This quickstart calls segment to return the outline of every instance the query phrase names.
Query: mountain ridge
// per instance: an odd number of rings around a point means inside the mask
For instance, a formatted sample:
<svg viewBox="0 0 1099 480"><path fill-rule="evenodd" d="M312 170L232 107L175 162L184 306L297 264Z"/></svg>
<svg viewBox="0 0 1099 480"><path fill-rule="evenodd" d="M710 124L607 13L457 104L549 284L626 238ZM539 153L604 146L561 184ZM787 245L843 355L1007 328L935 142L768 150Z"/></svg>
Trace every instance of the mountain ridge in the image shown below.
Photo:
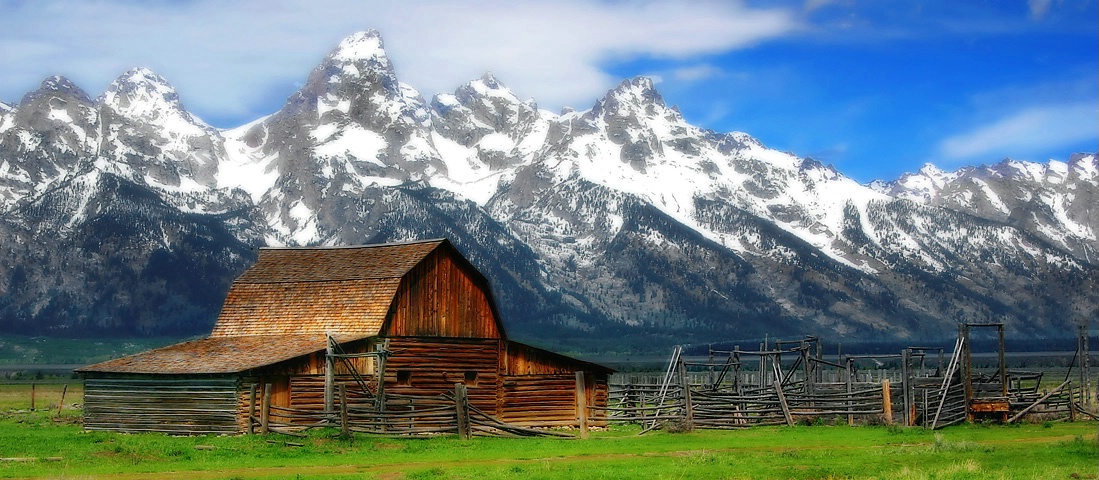
<svg viewBox="0 0 1099 480"><path fill-rule="evenodd" d="M1035 338L1072 334L1072 326L1095 312L1099 280L1095 204L1099 183L1095 154L1076 154L1067 162L1005 162L944 172L931 165L894 181L862 185L817 160L767 148L745 132L718 133L692 125L665 103L650 78L626 79L587 110L551 113L517 97L491 73L428 100L398 79L376 30L351 35L329 53L279 111L237 128L216 130L185 110L174 87L153 72L139 67L123 74L96 101L63 77L51 77L0 116L0 235L8 257L0 268L0 331L48 333L73 332L61 314L102 319L81 324L87 334L162 333L152 316L161 316L170 331L202 333L214 319L221 299L189 282L225 286L250 262L250 249L264 245L337 245L447 236L493 281L509 329L526 338L570 348L613 348L597 341L620 337L667 343L830 331L849 336L912 338L950 336L958 321L1004 321L1013 332ZM160 290L150 291L134 273L133 295L123 295L127 282L106 280L111 269L151 273ZM66 277L92 278L117 286L110 295ZM151 299L172 297L171 310L157 309ZM182 281L165 280L174 267L188 273Z"/></svg>

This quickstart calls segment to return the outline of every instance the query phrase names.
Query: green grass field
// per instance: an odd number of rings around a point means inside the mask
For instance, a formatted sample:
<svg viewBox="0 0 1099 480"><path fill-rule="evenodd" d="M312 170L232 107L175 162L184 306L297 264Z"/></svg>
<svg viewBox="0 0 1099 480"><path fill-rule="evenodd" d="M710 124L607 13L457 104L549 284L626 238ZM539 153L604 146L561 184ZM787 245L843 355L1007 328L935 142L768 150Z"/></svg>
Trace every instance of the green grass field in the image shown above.
<svg viewBox="0 0 1099 480"><path fill-rule="evenodd" d="M82 431L79 422L80 385L70 384L62 414L56 415L62 384L36 385L36 411L29 411L30 384L0 386L0 478L184 478L475 479L775 479L1058 479L1098 478L1099 450L1096 422L1026 424L1014 426L964 425L933 432L917 428L822 426L756 428L739 431L704 431L676 434L661 432L639 435L636 428L623 427L594 433L589 440L546 438L520 439L480 438L464 441L454 436L394 439L357 436L349 440L340 439L334 430L314 431L305 439L277 435L176 437L154 434L119 434Z"/></svg>

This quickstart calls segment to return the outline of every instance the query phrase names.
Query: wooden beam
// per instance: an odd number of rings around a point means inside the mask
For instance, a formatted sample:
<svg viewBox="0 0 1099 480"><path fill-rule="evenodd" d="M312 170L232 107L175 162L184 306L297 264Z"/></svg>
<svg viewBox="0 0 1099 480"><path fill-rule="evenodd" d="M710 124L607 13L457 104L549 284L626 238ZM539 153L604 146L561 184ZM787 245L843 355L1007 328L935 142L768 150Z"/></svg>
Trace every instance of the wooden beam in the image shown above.
<svg viewBox="0 0 1099 480"><path fill-rule="evenodd" d="M794 423L788 403L787 403L785 395L782 389L782 384L781 380L775 380L774 387L787 425L793 427Z"/></svg>
<svg viewBox="0 0 1099 480"><path fill-rule="evenodd" d="M576 411L581 440L589 438L588 416L589 416L587 401L587 397L585 377L583 371L576 371L575 377Z"/></svg>
<svg viewBox="0 0 1099 480"><path fill-rule="evenodd" d="M1006 423L1013 423L1034 408L1062 389L1071 382L1067 380L1057 387L1044 395L1009 419Z"/></svg>

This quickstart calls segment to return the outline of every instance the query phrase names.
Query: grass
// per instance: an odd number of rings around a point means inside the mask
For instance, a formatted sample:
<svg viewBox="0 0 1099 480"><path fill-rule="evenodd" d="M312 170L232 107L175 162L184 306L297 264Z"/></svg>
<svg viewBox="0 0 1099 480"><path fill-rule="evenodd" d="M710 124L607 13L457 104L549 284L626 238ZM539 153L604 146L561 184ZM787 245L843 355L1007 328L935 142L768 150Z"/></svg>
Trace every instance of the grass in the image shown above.
<svg viewBox="0 0 1099 480"><path fill-rule="evenodd" d="M465 441L453 436L393 439L362 436L342 440L334 430L312 431L307 439L278 436L220 436L174 437L157 434L122 434L82 431L77 403L81 401L79 384L71 385L60 417L56 409L62 384L36 385L39 410L29 411L29 385L0 385L0 458L17 458L21 461L0 461L0 478L220 478L439 479L557 479L566 478L697 479L1065 479L1098 477L1096 422L956 426L933 432L917 428L827 426L756 428L739 431L700 431L676 434L656 431L639 437L637 428L622 427L595 433L587 441L551 438L517 439L481 438Z"/></svg>

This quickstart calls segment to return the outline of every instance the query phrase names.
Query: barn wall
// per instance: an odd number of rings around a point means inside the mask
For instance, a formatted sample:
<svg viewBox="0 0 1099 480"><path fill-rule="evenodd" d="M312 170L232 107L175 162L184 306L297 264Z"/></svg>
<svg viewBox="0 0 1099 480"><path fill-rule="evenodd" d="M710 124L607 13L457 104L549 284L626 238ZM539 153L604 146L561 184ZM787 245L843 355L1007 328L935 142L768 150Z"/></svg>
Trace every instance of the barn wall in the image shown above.
<svg viewBox="0 0 1099 480"><path fill-rule="evenodd" d="M234 376L169 376L108 374L86 373L84 383L84 429L129 432L157 432L181 434L230 434L240 432L238 420L238 378Z"/></svg>
<svg viewBox="0 0 1099 480"><path fill-rule="evenodd" d="M242 379L238 405L242 429L246 428L252 384L257 388L255 412L259 411L266 383L270 383L272 387L272 395L271 402L273 406L320 412L324 410L324 381L326 352L322 350L314 353L275 364L250 372L248 376ZM335 366L335 384L348 383L349 397L361 399L360 389L351 373L351 368L343 361L336 361ZM361 376L365 377L372 388L376 388L376 359L368 357L346 359ZM373 351L372 343L375 339L371 338L343 344L342 348L345 353L362 353ZM272 420L279 421L287 420L274 415Z"/></svg>
<svg viewBox="0 0 1099 480"><path fill-rule="evenodd" d="M465 261L456 260L449 249L438 249L429 255L407 274L402 279L393 304L392 317L383 330L383 336L416 336L482 338L501 338L501 332L487 292L488 287Z"/></svg>
<svg viewBox="0 0 1099 480"><path fill-rule="evenodd" d="M567 374L509 375L502 377L502 406L499 416L502 421L520 425L546 427L577 425L578 421L576 406L576 373ZM608 397L608 384L606 375L596 374L586 374L585 378L587 401L588 406L606 406Z"/></svg>
<svg viewBox="0 0 1099 480"><path fill-rule="evenodd" d="M386 359L385 374L385 394L426 395L436 395L453 392L456 383L466 384L471 405L491 415L497 411L497 391L499 375L500 341L493 339L432 338L398 338L390 338L389 350L393 353Z"/></svg>

